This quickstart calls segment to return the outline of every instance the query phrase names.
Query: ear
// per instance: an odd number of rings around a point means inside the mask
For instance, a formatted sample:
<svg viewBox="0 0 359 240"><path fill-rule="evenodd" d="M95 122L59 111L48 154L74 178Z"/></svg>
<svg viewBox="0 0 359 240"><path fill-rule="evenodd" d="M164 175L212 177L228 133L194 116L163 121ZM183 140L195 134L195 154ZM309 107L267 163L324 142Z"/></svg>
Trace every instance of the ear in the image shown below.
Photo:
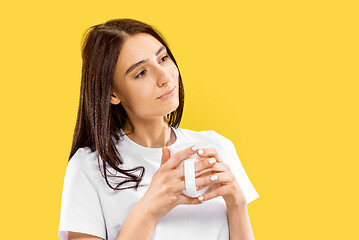
<svg viewBox="0 0 359 240"><path fill-rule="evenodd" d="M120 99L113 93L111 93L111 99L110 100L111 104L112 104L116 105L120 103Z"/></svg>

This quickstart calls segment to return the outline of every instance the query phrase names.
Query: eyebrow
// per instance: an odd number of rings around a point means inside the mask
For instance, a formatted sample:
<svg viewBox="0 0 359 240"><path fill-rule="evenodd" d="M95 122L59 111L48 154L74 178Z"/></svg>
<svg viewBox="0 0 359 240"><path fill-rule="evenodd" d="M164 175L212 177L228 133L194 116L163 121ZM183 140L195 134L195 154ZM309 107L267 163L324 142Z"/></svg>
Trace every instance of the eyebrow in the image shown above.
<svg viewBox="0 0 359 240"><path fill-rule="evenodd" d="M142 60L136 63L129 67L125 74L126 75L133 70L138 66L147 62L148 62L148 59L144 59L146 60ZM166 48L165 47L163 44L157 52L156 51L156 56L158 56L161 52L162 51Z"/></svg>

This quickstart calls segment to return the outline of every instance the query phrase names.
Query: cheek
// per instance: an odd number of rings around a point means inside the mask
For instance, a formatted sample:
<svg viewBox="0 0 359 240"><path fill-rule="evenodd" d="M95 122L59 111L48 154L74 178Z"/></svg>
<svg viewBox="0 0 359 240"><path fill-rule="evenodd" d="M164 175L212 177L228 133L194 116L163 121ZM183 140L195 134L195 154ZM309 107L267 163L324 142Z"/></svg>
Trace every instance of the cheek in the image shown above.
<svg viewBox="0 0 359 240"><path fill-rule="evenodd" d="M172 62L171 69L170 69L172 77L175 79L178 79L179 73L177 66Z"/></svg>
<svg viewBox="0 0 359 240"><path fill-rule="evenodd" d="M152 90L153 87L149 86L147 86L147 83L143 82L140 85L133 88L134 90L131 95L131 101L137 105L146 105L146 103L152 100L154 96Z"/></svg>
<svg viewBox="0 0 359 240"><path fill-rule="evenodd" d="M131 94L128 94L127 105L131 112L138 116L147 115L153 108L153 102L154 102L152 93L150 91L151 88L144 86L146 85L141 85L141 87L133 88L137 90L131 92Z"/></svg>
<svg viewBox="0 0 359 240"><path fill-rule="evenodd" d="M122 91L123 93L124 98L123 103L125 104L133 111L136 109L141 108L151 97L150 87L148 86L143 82L139 83L128 86Z"/></svg>

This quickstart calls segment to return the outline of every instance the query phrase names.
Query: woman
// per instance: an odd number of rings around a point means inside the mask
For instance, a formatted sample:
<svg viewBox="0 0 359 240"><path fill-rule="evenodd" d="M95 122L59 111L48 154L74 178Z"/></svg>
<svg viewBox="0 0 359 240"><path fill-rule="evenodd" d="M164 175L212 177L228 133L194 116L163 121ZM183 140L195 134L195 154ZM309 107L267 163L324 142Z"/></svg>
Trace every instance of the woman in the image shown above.
<svg viewBox="0 0 359 240"><path fill-rule="evenodd" d="M165 41L155 29L149 25L133 19L116 19L91 27L85 36L82 51L83 60L81 90L78 116L69 160L66 170L62 195L59 234L60 239L199 239L254 239L248 215L247 204L259 196L249 180L237 155L233 142L214 131L195 131L178 128L182 115L184 103L184 91L181 76L175 59ZM196 176L195 181L198 191L211 185L213 189L195 199L182 194L185 188L184 171L181 162L196 154L205 159L195 163ZM199 149L194 145L171 155L168 148L189 141L205 141L218 145L218 149L212 148Z"/></svg>

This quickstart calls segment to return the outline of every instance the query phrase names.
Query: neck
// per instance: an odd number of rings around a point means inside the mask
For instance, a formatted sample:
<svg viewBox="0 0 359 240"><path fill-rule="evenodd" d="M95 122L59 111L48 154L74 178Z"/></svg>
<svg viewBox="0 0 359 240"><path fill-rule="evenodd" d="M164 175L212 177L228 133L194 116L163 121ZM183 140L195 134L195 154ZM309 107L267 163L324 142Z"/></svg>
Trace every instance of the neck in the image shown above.
<svg viewBox="0 0 359 240"><path fill-rule="evenodd" d="M161 148L165 146L168 146L175 142L176 137L168 123L165 115L165 121L161 120L161 121L157 120L142 122L138 121L133 123L134 128L133 132L129 133L131 128L126 124L122 129L125 134L133 141L138 144L145 147L152 148Z"/></svg>

